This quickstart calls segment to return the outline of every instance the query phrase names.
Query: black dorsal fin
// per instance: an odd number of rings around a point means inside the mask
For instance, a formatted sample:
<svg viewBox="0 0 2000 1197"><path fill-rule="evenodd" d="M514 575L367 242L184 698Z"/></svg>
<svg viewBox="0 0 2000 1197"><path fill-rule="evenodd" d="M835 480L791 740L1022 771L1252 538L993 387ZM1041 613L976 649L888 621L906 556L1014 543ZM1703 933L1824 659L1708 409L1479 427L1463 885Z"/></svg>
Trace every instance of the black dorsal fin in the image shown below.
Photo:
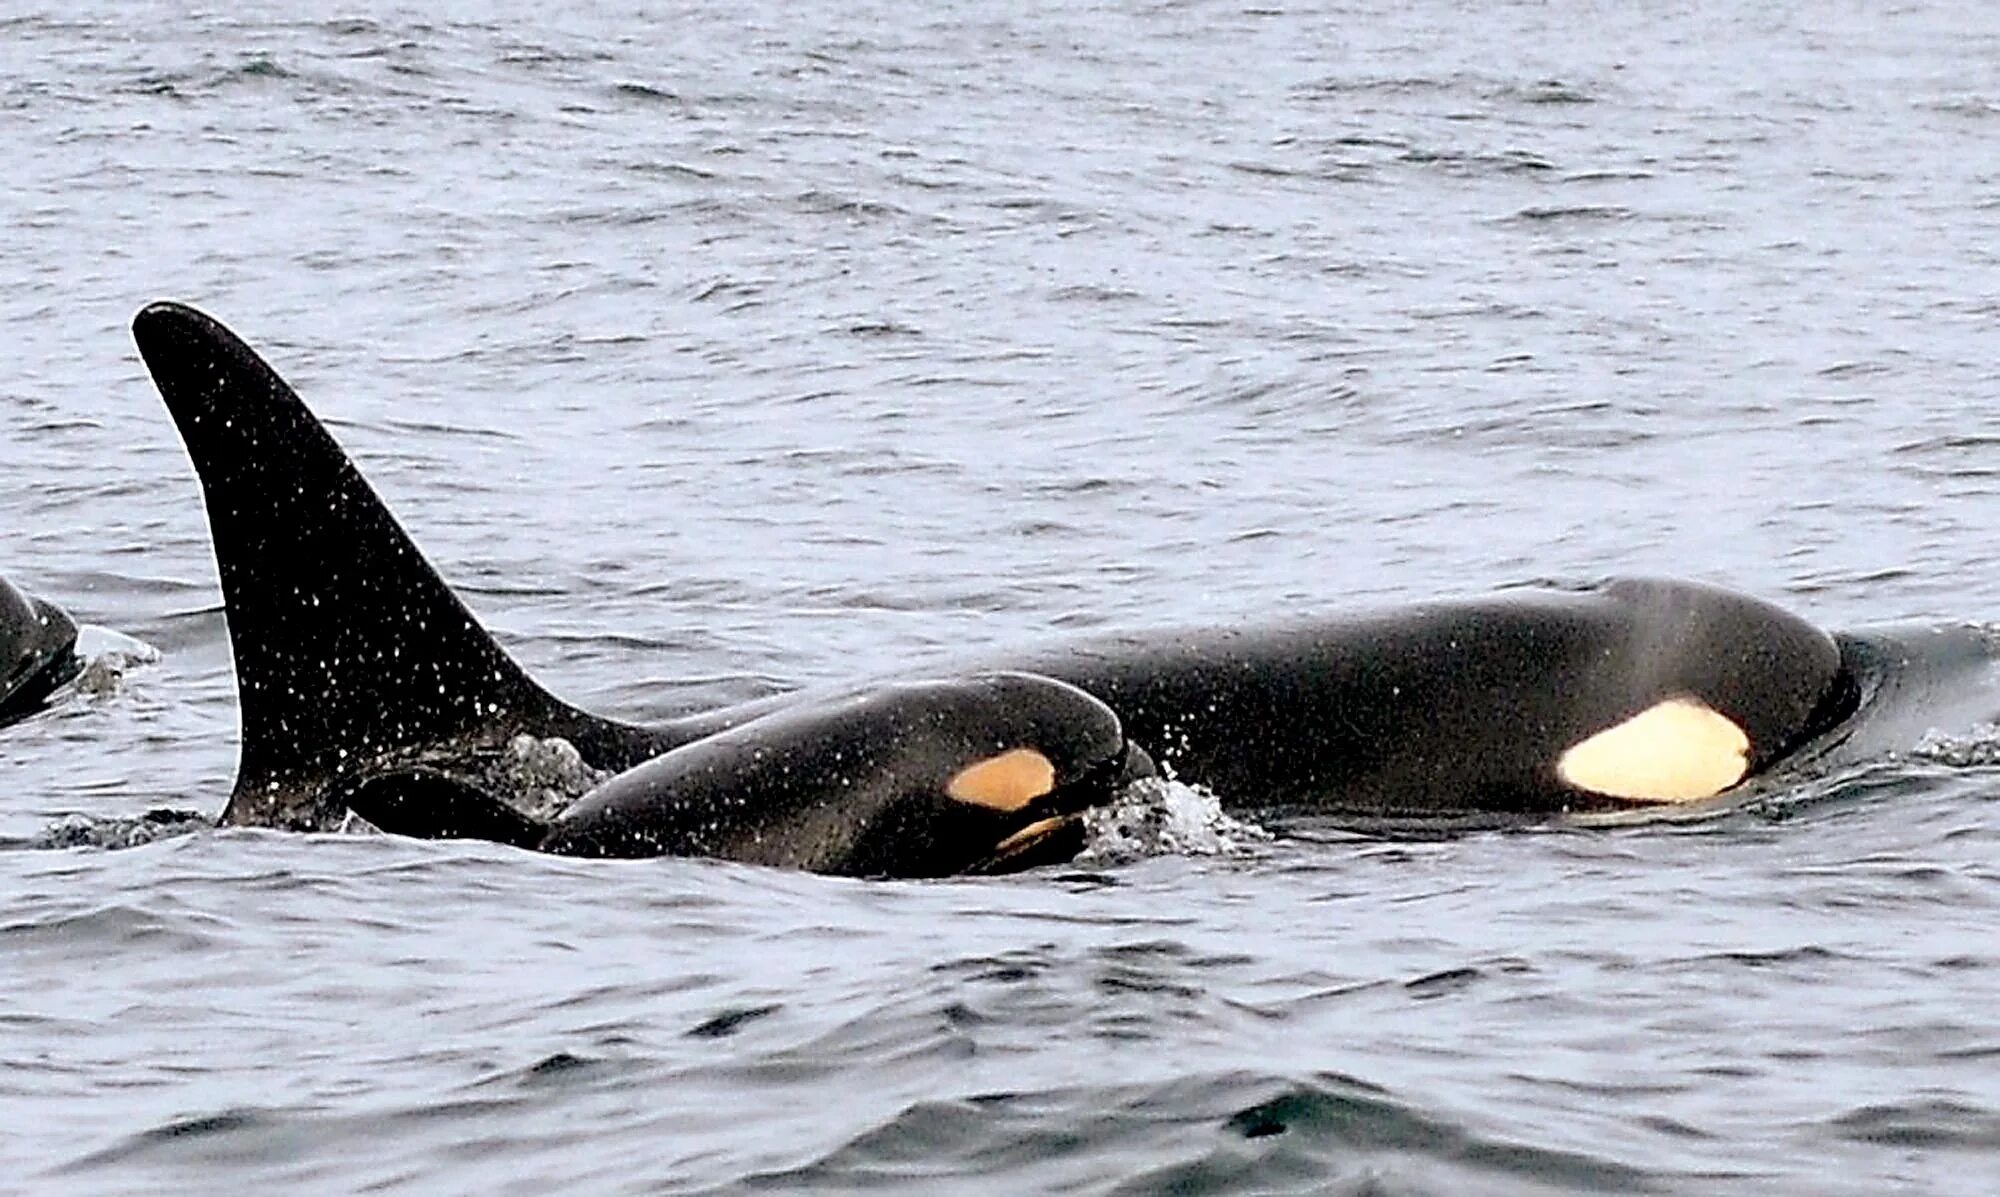
<svg viewBox="0 0 2000 1197"><path fill-rule="evenodd" d="M552 698L515 664L430 566L343 452L289 386L249 347L217 321L185 305L161 301L145 307L134 320L134 339L183 437L203 487L235 661L243 723L240 766L223 823L310 828L334 825L344 813L336 795L368 772L427 749L497 741L516 732L571 736L586 756L616 767L652 735L584 715Z"/></svg>

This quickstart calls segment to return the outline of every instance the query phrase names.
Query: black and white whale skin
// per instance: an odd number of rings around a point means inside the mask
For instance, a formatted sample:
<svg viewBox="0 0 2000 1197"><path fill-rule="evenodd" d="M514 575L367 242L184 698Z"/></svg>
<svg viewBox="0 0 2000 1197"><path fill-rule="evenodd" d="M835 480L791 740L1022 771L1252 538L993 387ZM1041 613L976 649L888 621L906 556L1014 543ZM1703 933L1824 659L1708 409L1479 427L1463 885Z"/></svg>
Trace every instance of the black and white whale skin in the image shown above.
<svg viewBox="0 0 2000 1197"><path fill-rule="evenodd" d="M75 652L76 626L68 615L50 603L24 593L5 579L0 577L0 726L17 721L41 709L52 692L79 672L83 663Z"/></svg>
<svg viewBox="0 0 2000 1197"><path fill-rule="evenodd" d="M1381 820L1504 821L1707 800L1777 771L1823 769L1912 745L1927 729L1962 730L2000 710L1993 640L1978 628L1892 629L1836 636L1759 599L1695 583L1642 579L1215 628L1140 630L975 659L966 671L1019 670L1071 684L1102 701L1172 777L1210 788L1228 808ZM134 338L184 439L205 493L236 664L244 728L238 779L224 822L319 829L342 819L349 796L417 759L490 747L520 733L568 739L594 769L622 771L750 721L840 697L812 691L643 727L584 713L549 695L508 658L415 548L322 425L261 357L216 321L187 306L161 301L135 317Z"/></svg>

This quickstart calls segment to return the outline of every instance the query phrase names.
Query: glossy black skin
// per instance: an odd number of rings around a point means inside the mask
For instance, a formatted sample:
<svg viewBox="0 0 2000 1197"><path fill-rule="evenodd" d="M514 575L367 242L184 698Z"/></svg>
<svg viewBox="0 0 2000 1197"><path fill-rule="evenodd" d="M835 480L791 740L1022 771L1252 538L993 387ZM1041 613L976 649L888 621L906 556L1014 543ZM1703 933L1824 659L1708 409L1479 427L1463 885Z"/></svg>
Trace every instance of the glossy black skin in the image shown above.
<svg viewBox="0 0 2000 1197"><path fill-rule="evenodd" d="M1066 681L1103 700L1172 776L1209 787L1230 807L1395 819L1523 818L1624 804L1569 788L1554 772L1562 750L1667 698L1695 695L1748 732L1752 777L1809 747L1838 741L1880 679L1854 667L1854 649L1878 667L1895 654L1867 654L1867 638L1835 639L1768 603L1699 584L1639 579L1568 591L1520 591L1360 615L1338 614L1239 627L1145 631L1011 654L968 667L1020 669ZM188 445L207 498L244 703L244 759L224 822L323 827L345 814L340 794L423 755L500 744L517 731L568 738L594 767L619 771L771 712L826 703L840 694L806 693L643 728L592 716L556 701L515 667L418 553L319 422L256 354L214 320L176 304L152 304L135 319L134 336ZM1991 699L1990 670L1979 681L1967 702Z"/></svg>
<svg viewBox="0 0 2000 1197"><path fill-rule="evenodd" d="M234 655L243 728L237 781L222 823L327 830L346 815L338 794L373 773L412 767L412 758L499 749L518 733L569 739L594 768L623 770L683 742L686 737L599 720L554 699L516 666L424 559L317 419L255 353L210 318L177 304L153 304L134 318L134 338L182 435L203 487Z"/></svg>
<svg viewBox="0 0 2000 1197"><path fill-rule="evenodd" d="M432 768L416 776L391 772L368 780L343 797L353 810L384 830L427 838L482 838L555 854L592 857L698 856L862 877L923 877L1008 871L1072 857L1082 845L1081 811L1110 801L1128 783L1153 772L1143 753L1128 748L1115 714L1082 691L1045 678L1009 672L946 680L886 683L849 696L777 712L667 752L605 781L547 825L525 817L494 796ZM962 770L1011 749L1039 751L1054 768L1054 789L1013 810L994 809L950 798L949 784Z"/></svg>
<svg viewBox="0 0 2000 1197"><path fill-rule="evenodd" d="M75 676L82 664L74 652L76 628L72 620L56 606L22 592L0 577L0 725L15 722L40 709L51 692Z"/></svg>
<svg viewBox="0 0 2000 1197"><path fill-rule="evenodd" d="M1131 780L1152 774L1151 763L1128 749L1119 720L1109 707L1080 690L1030 674L1004 673L949 680L886 683L847 698L778 712L680 747L612 778L565 811L539 846L543 851L589 856L695 855L861 876L924 876L997 871L1008 852L1001 845L1037 824L1107 803ZM946 788L960 771L1014 748L1037 751L1055 767L1055 789L1011 812L949 798ZM1066 859L1082 841L1067 839Z"/></svg>
<svg viewBox="0 0 2000 1197"><path fill-rule="evenodd" d="M1652 579L1622 579L1575 591L1531 591L1247 628L1159 632L1085 642L1052 652L1023 654L1011 663L1087 689L1117 710L1134 742L1156 746L1163 766L1208 785L1225 800L1269 810L1360 813L1387 818L1468 811L1528 816L1633 805L1577 790L1557 776L1555 765L1566 749L1669 698L1696 696L1743 728L1750 742L1749 773L1759 773L1851 715L1857 694L1833 637L1768 603L1700 584Z"/></svg>
<svg viewBox="0 0 2000 1197"><path fill-rule="evenodd" d="M1169 775L1209 787L1228 806L1256 811L1358 817L1374 825L1412 822L1506 823L1558 813L1621 809L1641 804L1578 790L1561 780L1555 766L1566 749L1667 699L1695 695L1745 729L1752 776L1841 725L1854 712L1860 691L1834 638L1769 603L1702 584L1653 579L1621 579L1574 591L1522 590L1484 597L1226 628L1167 628L1086 639L982 662L1057 678L1103 699ZM815 696L811 692L690 718L685 724L707 728Z"/></svg>

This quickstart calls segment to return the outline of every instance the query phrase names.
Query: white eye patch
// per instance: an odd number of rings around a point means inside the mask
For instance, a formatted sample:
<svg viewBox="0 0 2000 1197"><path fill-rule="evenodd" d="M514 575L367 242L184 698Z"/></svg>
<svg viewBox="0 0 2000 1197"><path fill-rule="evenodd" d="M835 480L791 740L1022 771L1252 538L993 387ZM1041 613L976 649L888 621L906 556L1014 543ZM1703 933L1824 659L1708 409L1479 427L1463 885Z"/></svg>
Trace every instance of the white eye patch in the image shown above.
<svg viewBox="0 0 2000 1197"><path fill-rule="evenodd" d="M959 771L947 784L946 793L955 800L1004 812L1015 811L1054 790L1056 777L1053 764L1040 752L1027 748L1015 748L976 762Z"/></svg>
<svg viewBox="0 0 2000 1197"><path fill-rule="evenodd" d="M1748 770L1749 739L1741 727L1696 698L1670 698L1624 721L1592 735L1565 751L1556 766L1561 779L1574 787L1607 796L1640 801L1683 802L1711 797L1740 782Z"/></svg>

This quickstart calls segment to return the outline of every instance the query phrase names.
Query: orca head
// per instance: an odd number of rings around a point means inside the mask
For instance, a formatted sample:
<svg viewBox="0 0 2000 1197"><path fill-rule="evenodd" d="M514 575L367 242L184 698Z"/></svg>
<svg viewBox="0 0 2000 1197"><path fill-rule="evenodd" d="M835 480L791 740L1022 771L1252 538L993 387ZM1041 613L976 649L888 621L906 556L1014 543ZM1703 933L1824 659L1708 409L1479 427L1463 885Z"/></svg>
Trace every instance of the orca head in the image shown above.
<svg viewBox="0 0 2000 1197"><path fill-rule="evenodd" d="M971 708L961 714L972 735L959 743L959 756L941 760L944 770L932 773L929 782L949 802L985 808L1010 817L1013 826L986 855L961 870L976 873L1010 872L1073 858L1083 846L1082 812L1110 803L1133 782L1158 775L1151 755L1125 737L1119 718L1104 702L1076 687L1038 674L1004 672L927 685L963 690Z"/></svg>
<svg viewBox="0 0 2000 1197"><path fill-rule="evenodd" d="M1127 741L1117 715L1099 699L1069 684L1025 673L989 673L962 678L886 683L829 698L810 698L675 749L610 779L562 814L541 846L550 851L584 856L706 856L855 876L922 877L1011 871L1069 859L1083 847L1082 811L1112 801L1127 783L1154 773L1150 757Z"/></svg>
<svg viewBox="0 0 2000 1197"><path fill-rule="evenodd" d="M868 876L928 876L1005 873L1068 861L1085 847L1084 811L1111 803L1130 783L1156 774L1151 756L1126 738L1121 721L1108 705L1080 688L1042 675L1019 672L993 672L952 679L886 684L852 698L846 718L880 746L869 753L848 753L872 770L852 779L858 825L844 861L833 871Z"/></svg>
<svg viewBox="0 0 2000 1197"><path fill-rule="evenodd" d="M73 652L77 629L71 618L51 604L25 594L5 579L0 577L0 723L12 722L38 709L51 691L78 673L81 663Z"/></svg>

